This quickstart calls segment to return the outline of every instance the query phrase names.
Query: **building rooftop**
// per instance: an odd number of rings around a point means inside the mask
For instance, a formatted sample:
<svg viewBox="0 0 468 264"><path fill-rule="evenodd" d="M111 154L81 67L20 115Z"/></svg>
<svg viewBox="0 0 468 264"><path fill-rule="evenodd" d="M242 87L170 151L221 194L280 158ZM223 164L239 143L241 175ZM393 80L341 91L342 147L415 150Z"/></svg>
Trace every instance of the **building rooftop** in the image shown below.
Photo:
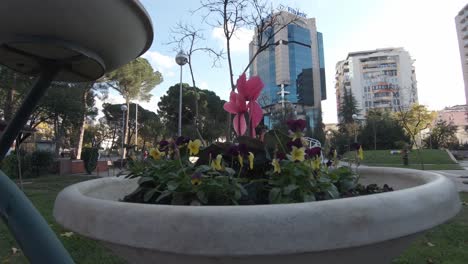
<svg viewBox="0 0 468 264"><path fill-rule="evenodd" d="M385 48L372 50L364 51L352 52L348 53L348 55L346 59L347 60L351 57L360 56L364 56L369 55L374 53L383 52L401 51L404 50L403 48L399 47L397 48Z"/></svg>

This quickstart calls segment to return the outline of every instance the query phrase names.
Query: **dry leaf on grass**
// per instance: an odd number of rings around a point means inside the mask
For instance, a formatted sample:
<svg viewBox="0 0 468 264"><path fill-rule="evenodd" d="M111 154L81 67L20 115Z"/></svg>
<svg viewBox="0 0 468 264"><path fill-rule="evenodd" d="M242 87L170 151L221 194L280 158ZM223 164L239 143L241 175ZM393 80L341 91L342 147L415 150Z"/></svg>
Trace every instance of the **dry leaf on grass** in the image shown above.
<svg viewBox="0 0 468 264"><path fill-rule="evenodd" d="M430 242L427 242L426 245L430 247L434 247L435 245Z"/></svg>
<svg viewBox="0 0 468 264"><path fill-rule="evenodd" d="M66 232L61 234L60 235L60 236L65 237L70 237L75 233L71 232Z"/></svg>

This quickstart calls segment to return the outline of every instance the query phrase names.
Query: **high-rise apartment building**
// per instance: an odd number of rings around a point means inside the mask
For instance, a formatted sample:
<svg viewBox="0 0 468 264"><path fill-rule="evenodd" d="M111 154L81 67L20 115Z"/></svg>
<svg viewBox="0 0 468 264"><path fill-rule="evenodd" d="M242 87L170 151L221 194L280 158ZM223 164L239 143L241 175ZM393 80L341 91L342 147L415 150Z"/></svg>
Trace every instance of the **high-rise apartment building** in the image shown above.
<svg viewBox="0 0 468 264"><path fill-rule="evenodd" d="M416 77L412 59L407 51L402 48L388 48L369 51L362 51L349 53L346 59L337 63L336 66L335 84L338 114L345 90L353 95L357 102L357 107L360 111L358 118L364 119L369 109L383 109L393 111L398 111L407 109L414 103L418 102Z"/></svg>
<svg viewBox="0 0 468 264"><path fill-rule="evenodd" d="M463 74L464 81L465 95L466 102L468 105L468 3L463 9L459 11L458 15L455 18L456 27L458 38L459 48Z"/></svg>
<svg viewBox="0 0 468 264"><path fill-rule="evenodd" d="M290 21L294 17L294 23L285 25L278 24L274 28L269 28L265 34L271 34L272 30L279 31L270 41L270 47L260 53L256 58L250 68L250 74L259 76L263 81L265 85L259 100L264 112L264 122L269 128L273 125L271 117L273 113L280 111L285 107L292 107L297 117L307 120L311 129L315 127L321 113L321 101L326 99L323 41L322 33L317 32L315 18L307 18L305 14L297 12L291 13L282 11L274 15L284 18L280 21ZM250 57L251 59L258 49L255 43L257 35L256 33L250 45Z"/></svg>

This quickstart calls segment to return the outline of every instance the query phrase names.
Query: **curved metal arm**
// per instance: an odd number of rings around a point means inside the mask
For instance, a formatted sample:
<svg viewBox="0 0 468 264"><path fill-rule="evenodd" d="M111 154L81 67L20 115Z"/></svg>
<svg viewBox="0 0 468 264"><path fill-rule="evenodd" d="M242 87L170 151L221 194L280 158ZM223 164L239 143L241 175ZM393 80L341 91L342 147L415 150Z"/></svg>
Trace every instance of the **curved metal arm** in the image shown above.
<svg viewBox="0 0 468 264"><path fill-rule="evenodd" d="M72 259L55 234L50 228L48 224L22 191L0 170L0 216L12 233L22 250L25 256L33 263L74 263ZM0 138L0 162L4 157L17 135L26 123L29 117L44 94L56 74L59 70L59 66L55 64L47 64L36 82Z"/></svg>

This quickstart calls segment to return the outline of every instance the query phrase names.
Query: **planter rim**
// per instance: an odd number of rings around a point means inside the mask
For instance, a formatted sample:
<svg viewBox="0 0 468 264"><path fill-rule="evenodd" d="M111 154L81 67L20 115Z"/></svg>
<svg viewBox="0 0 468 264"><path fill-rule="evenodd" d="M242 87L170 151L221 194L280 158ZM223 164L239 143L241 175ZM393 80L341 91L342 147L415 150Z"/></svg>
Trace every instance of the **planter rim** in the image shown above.
<svg viewBox="0 0 468 264"><path fill-rule="evenodd" d="M68 229L92 238L126 246L183 254L213 256L231 256L289 254L363 246L417 233L441 224L457 214L461 207L456 189L453 183L442 175L432 172L396 168L362 167L359 172L366 174L377 173L403 175L421 180L423 184L418 186L391 192L341 199L302 203L270 205L222 206L177 206L127 203L88 197L85 193L113 184L126 184L127 179L117 178L104 178L80 183L67 187L58 195L53 213L57 221Z"/></svg>

